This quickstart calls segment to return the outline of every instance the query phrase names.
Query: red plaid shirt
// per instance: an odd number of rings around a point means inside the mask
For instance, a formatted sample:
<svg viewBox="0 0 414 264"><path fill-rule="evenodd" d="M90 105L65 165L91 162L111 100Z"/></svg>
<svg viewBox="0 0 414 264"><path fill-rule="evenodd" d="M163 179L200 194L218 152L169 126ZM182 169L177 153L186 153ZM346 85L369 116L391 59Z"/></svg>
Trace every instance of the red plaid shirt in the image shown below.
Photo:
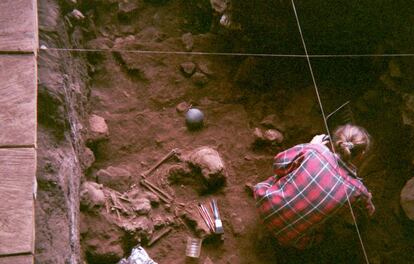
<svg viewBox="0 0 414 264"><path fill-rule="evenodd" d="M260 215L265 224L273 233L281 245L303 248L310 247L316 236L315 228L345 205L347 205L347 195L351 203L362 201L368 209L372 206L371 195L360 180L352 175L350 171L326 146L318 144L304 144L298 145L278 154L274 160L274 171L275 175L256 185L254 193Z"/></svg>

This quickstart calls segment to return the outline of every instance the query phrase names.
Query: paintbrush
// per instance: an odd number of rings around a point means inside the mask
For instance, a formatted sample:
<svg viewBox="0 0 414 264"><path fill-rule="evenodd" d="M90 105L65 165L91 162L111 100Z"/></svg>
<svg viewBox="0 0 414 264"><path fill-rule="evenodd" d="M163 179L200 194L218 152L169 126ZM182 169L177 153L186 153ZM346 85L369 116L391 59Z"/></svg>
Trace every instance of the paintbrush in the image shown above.
<svg viewBox="0 0 414 264"><path fill-rule="evenodd" d="M223 234L224 232L223 226L220 217L218 209L217 202L214 198L211 203L213 210L214 219L215 227L215 233L218 234Z"/></svg>

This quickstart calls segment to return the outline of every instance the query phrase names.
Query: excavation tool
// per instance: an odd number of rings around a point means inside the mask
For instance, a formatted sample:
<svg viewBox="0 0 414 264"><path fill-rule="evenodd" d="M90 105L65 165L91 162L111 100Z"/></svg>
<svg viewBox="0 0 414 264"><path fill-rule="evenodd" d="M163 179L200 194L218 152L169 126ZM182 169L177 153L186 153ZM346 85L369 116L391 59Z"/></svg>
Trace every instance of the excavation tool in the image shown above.
<svg viewBox="0 0 414 264"><path fill-rule="evenodd" d="M224 232L224 231L221 219L220 218L217 202L214 198L211 203L211 204L213 211L215 227L215 233L218 234L223 234Z"/></svg>
<svg viewBox="0 0 414 264"><path fill-rule="evenodd" d="M197 208L202 218L211 232L214 232L214 224L208 212L202 204L198 204L198 206Z"/></svg>

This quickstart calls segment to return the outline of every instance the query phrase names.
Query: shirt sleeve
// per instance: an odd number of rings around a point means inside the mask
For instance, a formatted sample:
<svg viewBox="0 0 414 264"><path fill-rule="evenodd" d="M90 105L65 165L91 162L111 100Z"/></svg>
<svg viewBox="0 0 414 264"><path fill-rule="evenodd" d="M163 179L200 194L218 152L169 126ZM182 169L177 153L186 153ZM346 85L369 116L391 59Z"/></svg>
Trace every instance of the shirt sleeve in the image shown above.
<svg viewBox="0 0 414 264"><path fill-rule="evenodd" d="M273 170L275 175L279 178L281 178L285 176L299 166L302 160L303 154L304 145L302 144L293 147L280 153L275 156L273 166Z"/></svg>
<svg viewBox="0 0 414 264"><path fill-rule="evenodd" d="M362 182L358 181L359 183L356 185L358 190L356 199L357 198L360 201L365 208L367 210L368 214L372 214L375 209L374 205L372 201L372 195L367 189Z"/></svg>

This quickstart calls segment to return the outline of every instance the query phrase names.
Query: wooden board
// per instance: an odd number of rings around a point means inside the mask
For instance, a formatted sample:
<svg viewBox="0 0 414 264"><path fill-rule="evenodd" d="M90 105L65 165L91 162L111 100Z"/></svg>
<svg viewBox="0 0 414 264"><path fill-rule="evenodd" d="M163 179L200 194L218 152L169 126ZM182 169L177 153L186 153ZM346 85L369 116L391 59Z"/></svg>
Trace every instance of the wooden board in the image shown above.
<svg viewBox="0 0 414 264"><path fill-rule="evenodd" d="M33 253L34 243L34 202L33 195L35 178L36 164L36 153L35 149L30 149L22 148L20 149L0 149L0 243L0 256L4 255L28 253Z"/></svg>
<svg viewBox="0 0 414 264"><path fill-rule="evenodd" d="M0 257L0 264L33 264L33 256L31 255L24 255L20 256L16 256L4 257Z"/></svg>
<svg viewBox="0 0 414 264"><path fill-rule="evenodd" d="M37 46L37 24L36 17L37 8L35 0L0 0L0 51L11 51L34 52Z"/></svg>
<svg viewBox="0 0 414 264"><path fill-rule="evenodd" d="M36 122L37 86L37 68L35 55L0 55L0 146L6 146L10 147L19 146L34 147L36 142Z"/></svg>

